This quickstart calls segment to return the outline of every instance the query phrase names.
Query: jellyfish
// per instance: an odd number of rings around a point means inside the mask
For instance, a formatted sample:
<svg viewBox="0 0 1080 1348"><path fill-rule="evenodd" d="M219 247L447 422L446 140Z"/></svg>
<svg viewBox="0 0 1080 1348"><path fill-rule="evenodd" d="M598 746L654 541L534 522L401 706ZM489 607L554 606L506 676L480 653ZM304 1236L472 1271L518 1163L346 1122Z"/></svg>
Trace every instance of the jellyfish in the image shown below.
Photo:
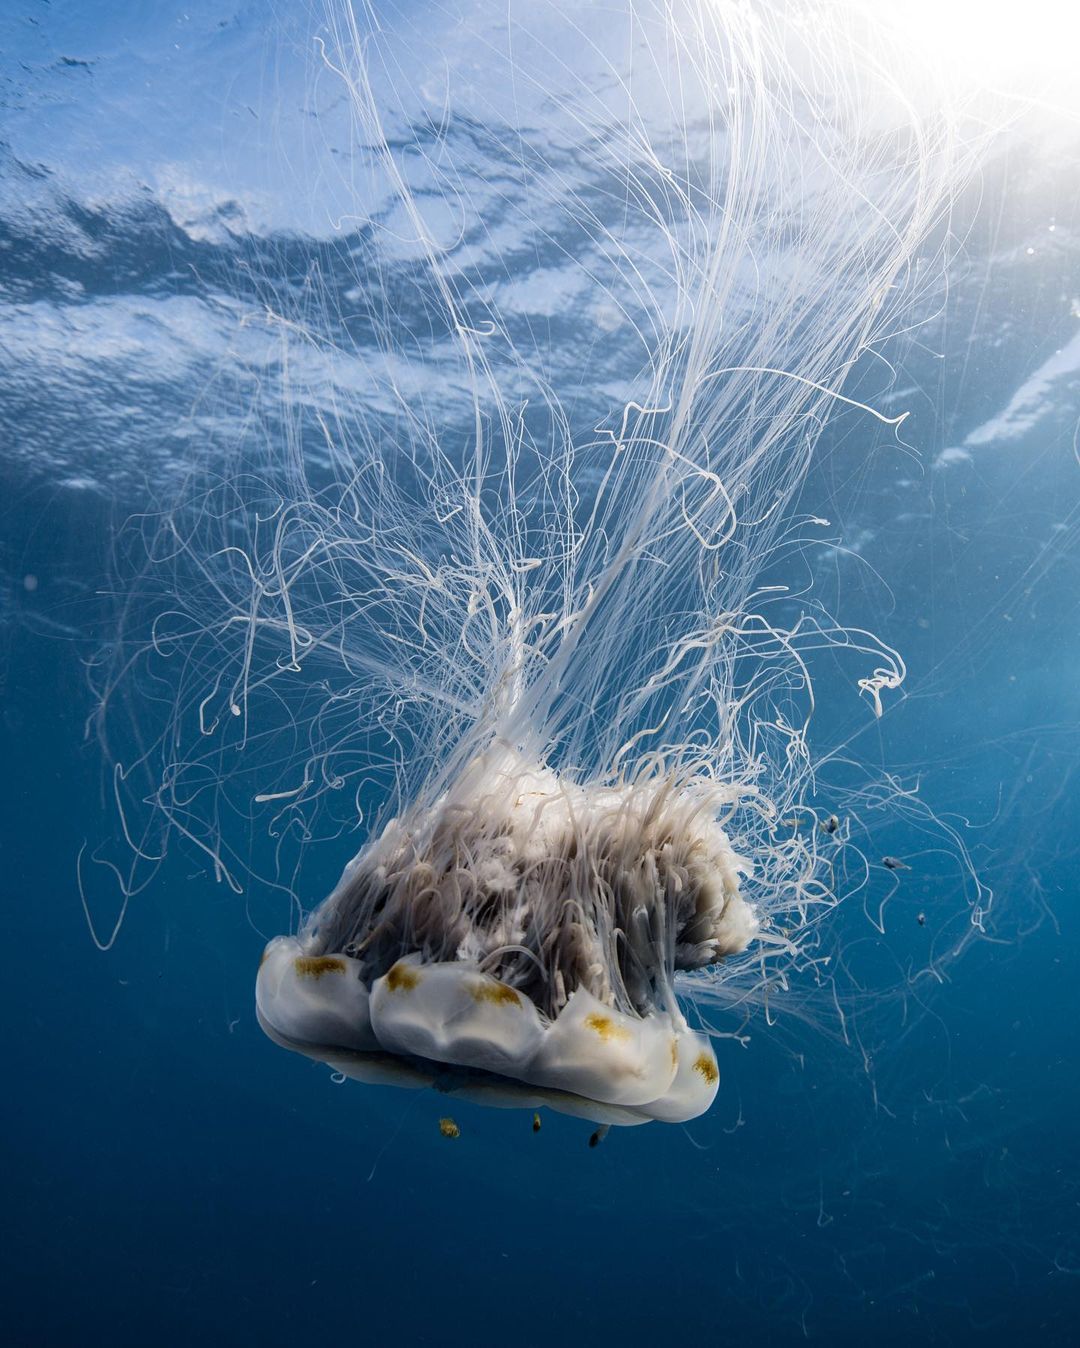
<svg viewBox="0 0 1080 1348"><path fill-rule="evenodd" d="M937 228L977 160L978 142L924 65L905 59L867 10L833 3L628 3L615 15L556 5L476 11L477 31L419 32L335 0L314 43L318 87L346 109L349 152L325 163L337 195L340 279L325 259L292 285L264 270L242 320L268 342L251 416L266 436L230 448L218 433L175 504L141 527L145 560L103 709L143 670L166 720L114 783L124 818L141 801L158 826L135 835L135 852L152 863L172 836L203 852L218 879L242 891L242 831L258 816L275 842L269 891L287 896L287 920L265 947L254 990L258 1022L273 1041L363 1082L429 1087L497 1106L557 1109L607 1126L691 1120L710 1108L721 1078L706 1007L817 973L822 920L839 900L831 810L816 811L811 726L822 651L872 718L905 677L901 656L873 634L846 626L790 580L822 521L795 509L824 426L839 407L895 436L900 426L851 391L863 362L921 312L947 232ZM322 901L307 889L311 855L343 832L361 838L338 883ZM489 62L478 74L471 51L480 38Z"/></svg>

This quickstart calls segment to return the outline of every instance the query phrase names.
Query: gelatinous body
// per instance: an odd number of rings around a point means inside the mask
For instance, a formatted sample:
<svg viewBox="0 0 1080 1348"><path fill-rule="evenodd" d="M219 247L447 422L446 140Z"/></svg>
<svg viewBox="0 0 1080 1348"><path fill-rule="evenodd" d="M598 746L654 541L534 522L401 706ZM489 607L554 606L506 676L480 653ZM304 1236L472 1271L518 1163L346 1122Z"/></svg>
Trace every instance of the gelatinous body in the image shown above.
<svg viewBox="0 0 1080 1348"><path fill-rule="evenodd" d="M719 1074L709 1041L689 1028L673 992L676 971L701 968L748 946L758 923L738 884L746 863L737 858L716 818L731 790L685 785L660 777L608 786L565 783L552 770L529 767L506 746L485 754L435 805L397 818L349 865L336 891L314 912L298 936L277 938L268 945L256 984L259 1020L275 1040L359 1076L368 1068L409 1071L434 1082L440 1071L477 1074L480 1094L497 1087L527 1108L539 1100L600 1121L686 1120L706 1110L717 1090Z"/></svg>

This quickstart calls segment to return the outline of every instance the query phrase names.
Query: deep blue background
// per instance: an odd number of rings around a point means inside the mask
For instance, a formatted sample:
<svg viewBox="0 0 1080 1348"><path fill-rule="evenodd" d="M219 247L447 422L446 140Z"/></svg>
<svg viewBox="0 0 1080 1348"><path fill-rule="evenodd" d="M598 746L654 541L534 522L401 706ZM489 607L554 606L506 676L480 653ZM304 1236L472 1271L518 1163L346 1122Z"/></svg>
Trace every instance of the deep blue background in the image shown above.
<svg viewBox="0 0 1080 1348"><path fill-rule="evenodd" d="M342 1335L359 1342L678 1343L718 1342L1080 1342L1080 1118L1077 873L1080 832L1080 554L1077 543L1080 236L1075 152L1017 149L991 167L945 314L928 325L882 398L911 411L905 452L841 417L826 439L804 500L885 577L881 583L826 550L805 559L823 593L902 649L912 671L906 695L877 726L860 703L826 713L825 738L855 732L855 756L920 775L934 807L970 818L969 845L997 897L988 936L905 995L903 973L925 968L942 924L964 922L964 904L929 860L903 875L881 940L857 908L838 917L836 945L867 980L858 1042L843 1044L827 1004L718 1047L724 1085L712 1114L688 1127L628 1129L589 1150L587 1125L550 1115L534 1136L527 1116L454 1105L460 1140L438 1135L439 1097L332 1083L326 1070L273 1048L253 1021L252 980L264 937L276 929L257 892L238 899L176 848L105 955L91 945L73 879L79 847L115 831L99 753L84 731L92 700L84 663L110 634L105 579L115 530L185 459L181 421L191 370L226 358L212 331L214 282L266 241L283 271L317 248L318 209L290 189L294 122L283 112L272 138L252 129L270 106L300 106L306 17L230 5L145 6L136 21L105 6L6 4L3 16L6 134L0 192L0 564L2 568L0 892L4 910L3 1255L0 1266L5 1341L21 1344L290 1343ZM320 894L353 850L346 839L311 857L304 882ZM894 825L880 850L917 855L926 839Z"/></svg>

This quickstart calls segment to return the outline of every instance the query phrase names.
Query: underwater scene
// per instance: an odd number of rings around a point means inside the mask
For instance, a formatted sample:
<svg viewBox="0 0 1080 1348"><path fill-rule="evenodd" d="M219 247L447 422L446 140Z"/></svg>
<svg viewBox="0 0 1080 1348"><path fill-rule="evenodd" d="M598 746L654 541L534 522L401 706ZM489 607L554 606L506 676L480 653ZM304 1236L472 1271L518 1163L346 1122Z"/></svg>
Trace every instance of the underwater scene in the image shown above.
<svg viewBox="0 0 1080 1348"><path fill-rule="evenodd" d="M3 1340L14 1345L373 1344L1080 1344L1080 97L1074 84L1080 19L1058 0L1009 5L958 0L148 0L0 0L0 883L6 919Z"/></svg>

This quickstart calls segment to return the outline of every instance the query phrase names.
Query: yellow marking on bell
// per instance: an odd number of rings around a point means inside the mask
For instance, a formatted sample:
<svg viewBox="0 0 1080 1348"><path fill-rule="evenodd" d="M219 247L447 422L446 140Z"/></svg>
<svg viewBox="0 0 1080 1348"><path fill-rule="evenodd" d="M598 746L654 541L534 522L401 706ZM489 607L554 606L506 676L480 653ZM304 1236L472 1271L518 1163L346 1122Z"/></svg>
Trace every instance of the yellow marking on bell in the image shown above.
<svg viewBox="0 0 1080 1348"><path fill-rule="evenodd" d="M709 1086L716 1083L720 1077L716 1061L709 1055L701 1052L693 1064L693 1070L699 1074Z"/></svg>
<svg viewBox="0 0 1080 1348"><path fill-rule="evenodd" d="M459 1138L461 1133L460 1128L452 1117L444 1117L439 1119L439 1129L442 1136L453 1139Z"/></svg>
<svg viewBox="0 0 1080 1348"><path fill-rule="evenodd" d="M611 1017L592 1012L585 1019L584 1023L586 1027L592 1030L604 1041L621 1040L626 1040L630 1038L630 1033L628 1029L617 1025Z"/></svg>
<svg viewBox="0 0 1080 1348"><path fill-rule="evenodd" d="M471 994L478 1003L484 1002L496 1005L508 1005L521 1006L521 999L518 993L510 987L498 981L489 979L481 979L472 984L470 988Z"/></svg>
<svg viewBox="0 0 1080 1348"><path fill-rule="evenodd" d="M335 973L345 973L346 965L343 959L331 956L297 956L294 961L294 968L298 977L319 980L326 974Z"/></svg>
<svg viewBox="0 0 1080 1348"><path fill-rule="evenodd" d="M678 1041L674 1036L671 1041L671 1059L673 1068L677 1070L678 1064Z"/></svg>
<svg viewBox="0 0 1080 1348"><path fill-rule="evenodd" d="M406 991L414 989L421 981L419 972L413 967L399 961L389 971L386 976L386 985L391 992Z"/></svg>

